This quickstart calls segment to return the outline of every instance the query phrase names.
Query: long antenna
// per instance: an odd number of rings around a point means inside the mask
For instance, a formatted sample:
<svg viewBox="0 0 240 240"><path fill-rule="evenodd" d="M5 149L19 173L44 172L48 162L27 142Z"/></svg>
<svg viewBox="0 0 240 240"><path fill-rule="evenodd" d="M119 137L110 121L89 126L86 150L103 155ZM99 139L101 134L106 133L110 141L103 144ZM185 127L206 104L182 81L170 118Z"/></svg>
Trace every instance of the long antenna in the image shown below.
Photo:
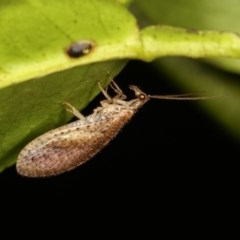
<svg viewBox="0 0 240 240"><path fill-rule="evenodd" d="M204 100L216 98L220 97L219 95L217 96L194 96L194 94L178 94L174 95L148 95L148 97L154 99L171 100Z"/></svg>

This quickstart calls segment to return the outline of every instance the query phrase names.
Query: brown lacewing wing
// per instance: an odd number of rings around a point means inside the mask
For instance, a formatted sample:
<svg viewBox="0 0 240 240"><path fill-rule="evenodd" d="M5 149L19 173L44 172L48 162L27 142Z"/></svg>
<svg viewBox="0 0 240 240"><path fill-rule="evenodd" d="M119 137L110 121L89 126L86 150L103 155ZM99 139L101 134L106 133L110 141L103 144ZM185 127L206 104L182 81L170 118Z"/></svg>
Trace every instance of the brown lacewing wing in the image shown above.
<svg viewBox="0 0 240 240"><path fill-rule="evenodd" d="M86 117L80 114L74 107L67 103L65 103L68 109L67 110L73 113L79 120L68 124L46 133L29 143L20 153L16 163L17 170L20 175L31 177L45 177L59 174L73 169L89 160L96 154L114 138L125 124L131 119L137 110L151 98L178 100L186 100L205 99L205 97L191 97L184 95L175 95L157 96L147 95L137 87L133 85L129 87L134 91L136 98L128 101L124 100L126 97L115 83L112 81L112 87L117 94L113 99L100 87L107 100L101 101L101 106L96 108L92 114Z"/></svg>
<svg viewBox="0 0 240 240"><path fill-rule="evenodd" d="M118 95L111 99L103 89L102 90L107 99L102 101L101 102L101 106L96 108L92 114L86 117L82 116L76 109L69 104L65 104L73 114L79 118L78 120L48 132L42 135L31 142L21 151L17 160L17 172L21 175L31 177L44 177L59 174L73 169L89 160L96 154L116 136L120 130L132 117L141 106L149 100L148 96L135 86L131 86L131 89L135 92L136 98L129 101L125 101L125 96L115 83L114 88Z"/></svg>

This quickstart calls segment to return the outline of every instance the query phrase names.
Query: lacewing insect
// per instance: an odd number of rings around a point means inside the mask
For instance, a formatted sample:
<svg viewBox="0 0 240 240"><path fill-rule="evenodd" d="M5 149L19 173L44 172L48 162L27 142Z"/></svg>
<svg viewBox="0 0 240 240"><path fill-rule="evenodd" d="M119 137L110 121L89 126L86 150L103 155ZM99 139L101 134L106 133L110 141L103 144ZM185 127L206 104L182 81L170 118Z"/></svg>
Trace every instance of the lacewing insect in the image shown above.
<svg viewBox="0 0 240 240"><path fill-rule="evenodd" d="M94 46L94 43L92 41L86 40L81 40L83 41L76 42L71 44L66 50L67 55L72 58L78 58L82 56L87 55L91 51Z"/></svg>
<svg viewBox="0 0 240 240"><path fill-rule="evenodd" d="M75 115L79 120L68 124L48 132L40 136L28 144L20 153L16 163L17 172L21 175L29 177L46 177L59 174L73 169L89 160L110 142L118 133L121 129L134 115L139 108L152 98L176 100L188 100L205 99L209 97L192 97L184 95L170 95L162 96L148 95L138 88L137 86L131 85L130 89L134 91L136 98L128 101L127 102L126 97L116 83L112 82L111 86L116 93L115 97L111 98L105 90L99 85L100 88L106 99L100 102L100 106L94 109L93 113L85 117L76 109L68 103L65 103L66 109Z"/></svg>

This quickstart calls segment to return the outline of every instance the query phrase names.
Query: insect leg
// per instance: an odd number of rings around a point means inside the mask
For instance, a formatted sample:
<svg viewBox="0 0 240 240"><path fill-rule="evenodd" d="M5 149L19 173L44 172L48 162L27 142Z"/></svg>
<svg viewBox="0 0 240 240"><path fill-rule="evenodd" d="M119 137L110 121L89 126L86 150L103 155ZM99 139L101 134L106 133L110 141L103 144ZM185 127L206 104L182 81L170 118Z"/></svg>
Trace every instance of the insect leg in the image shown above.
<svg viewBox="0 0 240 240"><path fill-rule="evenodd" d="M63 104L66 110L71 113L76 117L81 120L84 120L85 118L85 116L80 113L76 108L69 103L65 102L63 102Z"/></svg>

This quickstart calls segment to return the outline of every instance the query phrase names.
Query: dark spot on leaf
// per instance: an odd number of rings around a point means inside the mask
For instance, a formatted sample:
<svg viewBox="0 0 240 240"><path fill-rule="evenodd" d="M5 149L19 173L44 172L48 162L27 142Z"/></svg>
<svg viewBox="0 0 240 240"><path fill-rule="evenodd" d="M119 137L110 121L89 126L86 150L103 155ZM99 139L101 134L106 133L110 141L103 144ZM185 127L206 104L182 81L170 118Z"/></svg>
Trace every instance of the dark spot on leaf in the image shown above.
<svg viewBox="0 0 240 240"><path fill-rule="evenodd" d="M89 54L93 48L94 45L92 41L87 40L83 40L83 41L76 42L71 44L66 50L67 55L72 58L78 58L85 55Z"/></svg>

